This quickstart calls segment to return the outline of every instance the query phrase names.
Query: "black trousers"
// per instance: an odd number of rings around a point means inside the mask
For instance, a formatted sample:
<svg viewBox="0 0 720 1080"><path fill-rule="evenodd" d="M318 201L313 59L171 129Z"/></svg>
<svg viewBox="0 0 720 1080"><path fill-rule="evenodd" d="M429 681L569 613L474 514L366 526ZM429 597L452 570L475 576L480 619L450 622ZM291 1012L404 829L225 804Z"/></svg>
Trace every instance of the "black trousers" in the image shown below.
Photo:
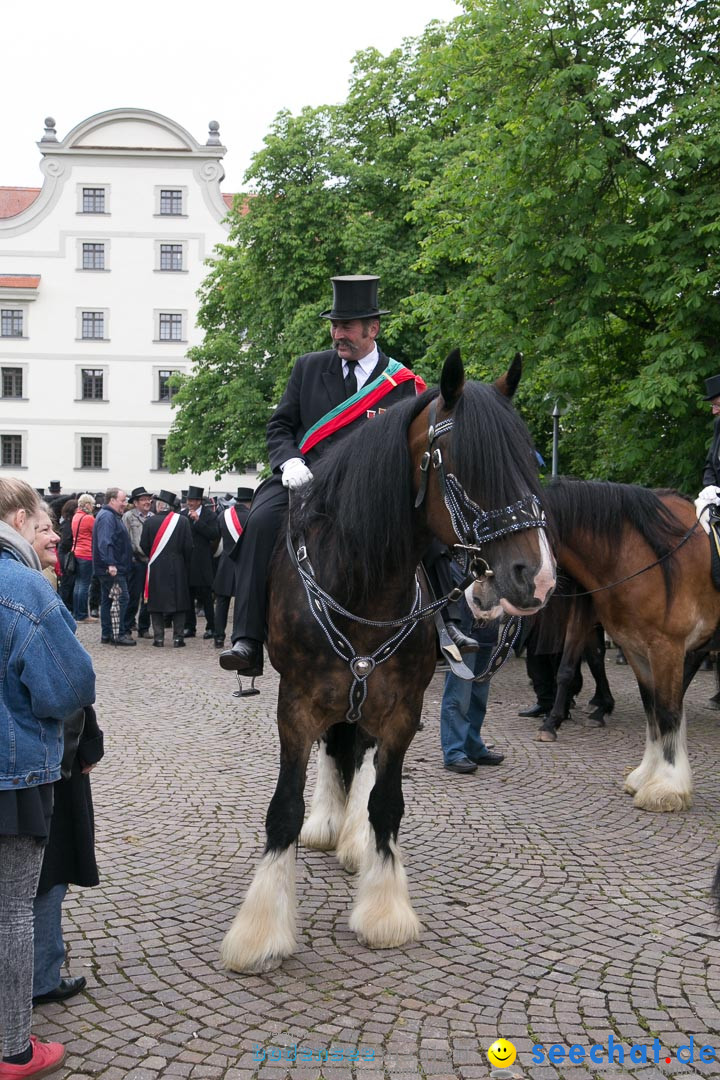
<svg viewBox="0 0 720 1080"><path fill-rule="evenodd" d="M212 588L210 586L204 587L190 586L190 593L192 602L190 608L185 615L185 629L192 631L196 631L197 624L196 611L196 599L202 604L204 614L206 621L206 628L209 632L214 630L214 612Z"/></svg>
<svg viewBox="0 0 720 1080"><path fill-rule="evenodd" d="M283 487L281 477L277 475L271 477L256 491L237 551L236 588L232 638L233 642L241 638L262 641L266 638L268 580L270 562L289 500L288 490Z"/></svg>

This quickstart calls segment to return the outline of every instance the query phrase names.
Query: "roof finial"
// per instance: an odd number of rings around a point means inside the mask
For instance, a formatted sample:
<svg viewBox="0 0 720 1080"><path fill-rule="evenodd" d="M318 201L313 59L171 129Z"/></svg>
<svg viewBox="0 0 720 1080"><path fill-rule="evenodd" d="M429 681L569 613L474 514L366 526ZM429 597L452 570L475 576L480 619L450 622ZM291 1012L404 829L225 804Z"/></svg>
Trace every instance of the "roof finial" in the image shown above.
<svg viewBox="0 0 720 1080"><path fill-rule="evenodd" d="M41 142L57 142L56 123L55 119L51 117L47 117L44 122L45 124L45 130Z"/></svg>
<svg viewBox="0 0 720 1080"><path fill-rule="evenodd" d="M209 122L209 133L206 145L211 146L217 146L222 144L219 136L219 130L220 124L216 121L213 120Z"/></svg>

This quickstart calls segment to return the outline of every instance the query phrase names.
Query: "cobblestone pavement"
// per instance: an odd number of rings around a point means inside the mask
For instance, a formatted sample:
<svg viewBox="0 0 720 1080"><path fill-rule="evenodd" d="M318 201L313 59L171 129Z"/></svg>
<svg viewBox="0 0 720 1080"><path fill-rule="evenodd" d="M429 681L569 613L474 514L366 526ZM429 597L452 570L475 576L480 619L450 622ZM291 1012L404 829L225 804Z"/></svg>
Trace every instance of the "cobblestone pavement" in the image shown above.
<svg viewBox="0 0 720 1080"><path fill-rule="evenodd" d="M719 850L720 813L717 771L720 715L707 707L715 676L701 671L688 694L690 746L696 784L695 807L685 814L653 815L637 811L621 787L623 772L640 761L644 739L638 692L629 668L607 665L618 708L605 731L590 728L584 718L589 692L583 689L574 717L553 746L534 742L536 722L520 719L517 710L533 702L522 661L512 659L493 683L486 734L507 756L503 766L460 777L441 769L438 717L443 677L436 675L426 698L426 725L409 751L405 773L406 812L401 837L414 903L424 927L420 942L404 949L374 952L360 946L347 926L354 882L327 853L299 851L300 948L281 968L266 975L245 976L221 971L217 951L262 850L264 814L276 780L275 677L267 677L263 695L237 702L233 677L220 671L212 643L192 639L184 650L155 650L143 639L134 650L100 647L98 623L79 630L97 665L100 721L106 735L106 761L93 773L102 885L68 896L65 921L72 973L88 976L88 990L67 1004L38 1007L33 1030L42 1038L58 1038L69 1047L64 1078L235 1080L429 1078L552 1077L720 1075L720 1065L696 1060L702 1044L720 1049L720 946L707 892ZM529 1050L534 1043L607 1047L609 1035L624 1046L625 1065L534 1063ZM513 1042L519 1054L513 1067L490 1070L485 1050L499 1035ZM636 1065L626 1060L632 1044L661 1047L660 1064ZM675 1052L694 1038L694 1064L679 1064ZM313 1063L286 1060L293 1046L316 1054ZM319 1065L318 1052L331 1048L335 1060ZM346 1060L353 1047L361 1060Z"/></svg>

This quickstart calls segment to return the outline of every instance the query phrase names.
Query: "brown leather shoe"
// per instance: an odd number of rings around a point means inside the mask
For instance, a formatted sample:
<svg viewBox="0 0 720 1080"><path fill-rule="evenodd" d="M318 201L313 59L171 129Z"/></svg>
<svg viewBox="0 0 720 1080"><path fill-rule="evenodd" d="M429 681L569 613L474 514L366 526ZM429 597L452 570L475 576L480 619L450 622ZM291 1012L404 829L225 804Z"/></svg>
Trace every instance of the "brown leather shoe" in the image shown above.
<svg viewBox="0 0 720 1080"><path fill-rule="evenodd" d="M250 639L238 639L231 648L220 653L219 660L220 665L224 670L240 672L245 675L255 677L263 674L263 643Z"/></svg>

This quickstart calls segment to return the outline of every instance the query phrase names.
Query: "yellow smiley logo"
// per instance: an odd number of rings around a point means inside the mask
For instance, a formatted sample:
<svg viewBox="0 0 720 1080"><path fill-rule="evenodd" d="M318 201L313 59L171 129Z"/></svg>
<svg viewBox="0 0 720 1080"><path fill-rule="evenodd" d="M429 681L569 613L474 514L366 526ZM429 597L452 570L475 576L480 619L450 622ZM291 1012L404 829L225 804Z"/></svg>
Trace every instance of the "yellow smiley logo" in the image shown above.
<svg viewBox="0 0 720 1080"><path fill-rule="evenodd" d="M507 1067L511 1065L515 1062L517 1054L515 1046L507 1040L499 1038L490 1046L487 1052L488 1059L491 1065L501 1068Z"/></svg>

